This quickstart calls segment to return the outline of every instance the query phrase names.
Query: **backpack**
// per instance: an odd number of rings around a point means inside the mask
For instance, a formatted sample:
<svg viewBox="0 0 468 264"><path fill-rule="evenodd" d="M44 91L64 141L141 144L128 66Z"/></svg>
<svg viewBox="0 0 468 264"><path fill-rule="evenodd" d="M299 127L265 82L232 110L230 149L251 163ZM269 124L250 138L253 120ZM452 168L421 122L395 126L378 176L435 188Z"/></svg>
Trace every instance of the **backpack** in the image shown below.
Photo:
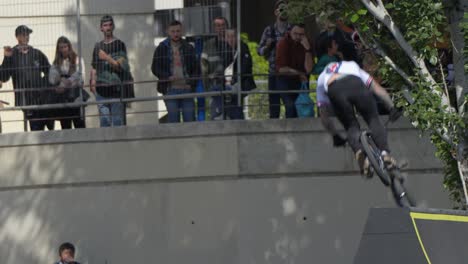
<svg viewBox="0 0 468 264"><path fill-rule="evenodd" d="M312 99L310 97L308 92L301 92L298 96L295 102L295 105L298 117L302 118L303 117L314 117L315 114L314 109L314 103ZM308 83L306 82L302 82L300 90L304 90L307 91L309 90Z"/></svg>

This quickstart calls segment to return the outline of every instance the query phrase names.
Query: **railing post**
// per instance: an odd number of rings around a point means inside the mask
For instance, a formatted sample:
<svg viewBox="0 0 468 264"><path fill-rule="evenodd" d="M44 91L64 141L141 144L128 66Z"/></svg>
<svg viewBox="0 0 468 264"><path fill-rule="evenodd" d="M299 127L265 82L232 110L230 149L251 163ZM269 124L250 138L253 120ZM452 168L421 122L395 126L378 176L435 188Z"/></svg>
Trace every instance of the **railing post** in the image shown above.
<svg viewBox="0 0 468 264"><path fill-rule="evenodd" d="M80 1L82 0L76 0L76 13L77 33L77 44L79 63L79 69L81 73L83 80L84 80L83 64L82 59L82 52L81 31L81 18ZM85 115L85 108L84 106L80 106L80 118L83 120L84 124L86 120ZM83 87L79 87L79 94L80 102L83 102Z"/></svg>
<svg viewBox="0 0 468 264"><path fill-rule="evenodd" d="M24 88L18 88L21 102L21 106L25 106L26 104L26 92L28 92L22 89ZM26 112L26 111L23 110L23 128L24 132L27 132L28 130L28 116ZM13 93L16 98L16 92L13 92ZM22 90L24 91L21 91Z"/></svg>
<svg viewBox="0 0 468 264"><path fill-rule="evenodd" d="M125 86L122 80L121 81L120 87L121 85L120 92L120 103L122 108L121 115L122 125L125 126L127 125L126 114L126 104L124 101L123 103L124 93ZM111 114L112 116L112 113Z"/></svg>
<svg viewBox="0 0 468 264"><path fill-rule="evenodd" d="M237 0L237 9L236 13L237 17L237 49L238 54L237 58L238 62L237 67L237 80L239 87L238 91L237 92L237 103L239 107L242 105L242 67L241 62L242 64L241 53L241 4L241 0Z"/></svg>

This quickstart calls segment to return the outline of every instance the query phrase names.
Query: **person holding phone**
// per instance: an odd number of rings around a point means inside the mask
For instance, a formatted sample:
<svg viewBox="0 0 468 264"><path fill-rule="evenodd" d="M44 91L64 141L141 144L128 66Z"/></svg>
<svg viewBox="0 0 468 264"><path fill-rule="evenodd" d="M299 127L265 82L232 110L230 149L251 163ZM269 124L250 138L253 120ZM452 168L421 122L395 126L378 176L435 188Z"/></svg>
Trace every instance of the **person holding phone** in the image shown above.
<svg viewBox="0 0 468 264"><path fill-rule="evenodd" d="M276 48L277 44L286 34L290 29L291 25L288 21L288 1L284 0L277 0L274 5L274 14L276 19L274 23L267 26L264 30L256 52L265 58L269 62L268 81L268 91L274 91L278 90L276 71ZM281 99L279 94L273 93L268 94L270 118L275 119L280 118L280 105Z"/></svg>
<svg viewBox="0 0 468 264"><path fill-rule="evenodd" d="M278 75L278 90L286 91L287 90L300 90L302 83L308 83L309 75L313 68L314 64L314 51L312 43L308 39L305 32L305 24L295 24L282 40L281 39L276 48L276 70ZM297 93L281 93L280 96L285 106L286 114L286 118L293 118L297 117L295 102L298 95Z"/></svg>

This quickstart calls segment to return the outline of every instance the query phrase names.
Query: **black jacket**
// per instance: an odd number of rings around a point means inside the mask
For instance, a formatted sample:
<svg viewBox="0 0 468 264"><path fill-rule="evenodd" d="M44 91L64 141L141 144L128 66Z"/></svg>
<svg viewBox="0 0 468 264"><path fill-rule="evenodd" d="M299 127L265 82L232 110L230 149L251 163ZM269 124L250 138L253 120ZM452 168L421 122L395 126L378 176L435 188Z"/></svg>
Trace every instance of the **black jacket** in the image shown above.
<svg viewBox="0 0 468 264"><path fill-rule="evenodd" d="M166 81L169 77L173 75L172 72L173 67L171 46L170 39L166 39L158 45L154 53L153 58L151 69L153 74L159 79L158 87L158 91L163 94L166 94L170 84L170 82ZM200 76L200 66L197 58L193 46L184 40L183 39L181 45L179 49L182 59L183 69L184 75L187 79L187 84L191 86L192 90L196 90L195 89L198 79L196 78Z"/></svg>
<svg viewBox="0 0 468 264"><path fill-rule="evenodd" d="M252 57L249 49L247 45L243 42L241 42L241 75L242 85L241 87L243 91L248 91L252 90L256 88L256 84L253 77L253 68L252 70L253 64ZM238 70L238 62L237 57L234 62L233 77L231 84L232 85L236 84L238 80L237 74ZM229 65L233 61L233 57L229 58L225 58L226 61L229 61Z"/></svg>
<svg viewBox="0 0 468 264"><path fill-rule="evenodd" d="M24 54L20 52L18 46L14 46L13 49L13 55L10 57L5 57L0 68L0 81L5 82L12 78L15 91L15 105L18 106L35 105L40 104L53 103L54 99L52 98L54 93L50 90L38 91L29 91L21 92L18 90L37 88L45 88L49 87L48 80L48 76L50 65L48 59L40 50L30 47L28 53Z"/></svg>

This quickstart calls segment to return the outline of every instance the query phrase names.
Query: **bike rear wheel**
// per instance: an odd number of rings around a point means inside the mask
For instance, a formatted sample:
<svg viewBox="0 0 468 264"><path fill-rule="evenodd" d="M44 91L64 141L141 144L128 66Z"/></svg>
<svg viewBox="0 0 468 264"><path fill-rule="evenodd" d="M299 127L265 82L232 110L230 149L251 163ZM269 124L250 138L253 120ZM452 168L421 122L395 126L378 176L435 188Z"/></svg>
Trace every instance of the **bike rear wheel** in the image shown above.
<svg viewBox="0 0 468 264"><path fill-rule="evenodd" d="M379 177L381 181L385 186L389 186L391 182L391 178L386 169L383 161L381 157L381 150L379 150L374 141L370 132L365 131L361 133L360 140L364 151L372 167Z"/></svg>

